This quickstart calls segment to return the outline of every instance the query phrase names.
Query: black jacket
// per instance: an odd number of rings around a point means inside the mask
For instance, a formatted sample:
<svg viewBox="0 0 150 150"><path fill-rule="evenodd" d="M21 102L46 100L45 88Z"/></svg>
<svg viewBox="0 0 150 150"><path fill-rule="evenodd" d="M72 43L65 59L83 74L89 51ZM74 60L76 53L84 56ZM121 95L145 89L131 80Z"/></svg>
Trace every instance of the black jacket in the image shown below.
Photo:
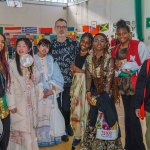
<svg viewBox="0 0 150 150"><path fill-rule="evenodd" d="M0 73L0 98L4 96L5 94L5 81L3 77L1 70Z"/></svg>
<svg viewBox="0 0 150 150"><path fill-rule="evenodd" d="M145 108L146 111L149 112L150 112L150 67L149 70L148 74L146 73L147 59L143 64L140 71L138 76L136 85L135 98L135 109L137 109L141 107L143 100L144 100ZM146 86L146 95L144 99L144 96L144 89Z"/></svg>
<svg viewBox="0 0 150 150"><path fill-rule="evenodd" d="M116 122L117 120L118 122L118 118L116 108L112 97L111 97L105 92L104 92L98 97L97 98L97 104L96 104L99 110L100 111L104 113L105 119L109 126L112 127Z"/></svg>

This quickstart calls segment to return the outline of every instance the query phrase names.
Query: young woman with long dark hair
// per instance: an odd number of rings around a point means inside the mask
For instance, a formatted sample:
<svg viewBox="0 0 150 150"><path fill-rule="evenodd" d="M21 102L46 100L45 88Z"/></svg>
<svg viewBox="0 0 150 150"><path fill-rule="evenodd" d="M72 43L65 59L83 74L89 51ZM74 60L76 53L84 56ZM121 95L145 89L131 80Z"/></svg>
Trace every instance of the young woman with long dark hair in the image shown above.
<svg viewBox="0 0 150 150"><path fill-rule="evenodd" d="M7 148L8 143L9 139L10 129L10 118L9 111L7 107L6 93L9 89L10 85L10 78L9 67L6 58L6 49L5 40L6 40L3 34L0 33L0 118L2 122L3 126L3 130L0 136L0 150L6 150Z"/></svg>

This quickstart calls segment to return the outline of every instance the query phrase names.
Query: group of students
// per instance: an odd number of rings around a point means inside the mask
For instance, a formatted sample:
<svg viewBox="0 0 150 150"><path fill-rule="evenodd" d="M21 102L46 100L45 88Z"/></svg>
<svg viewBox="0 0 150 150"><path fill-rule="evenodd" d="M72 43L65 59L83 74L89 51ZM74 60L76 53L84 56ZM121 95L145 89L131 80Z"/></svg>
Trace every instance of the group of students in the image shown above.
<svg viewBox="0 0 150 150"><path fill-rule="evenodd" d="M67 29L67 24L66 20L60 18L55 23L55 29L57 38L51 42L46 39L41 39L37 45L38 53L34 55L32 51L32 42L27 38L21 38L16 41L16 50L15 59L7 62L6 57L6 52L5 37L0 33L0 118L3 124L3 132L0 138L0 150L38 150L40 146L48 146L60 143L62 141L68 142L68 136L74 136L71 149L75 150L77 145L80 143L80 149L83 150L145 150L140 120L141 114L140 110L144 97L144 88L146 88L145 105L147 128L146 137L147 149L150 150L149 115L150 110L149 97L149 72L146 74L147 63L147 59L150 58L150 53L143 42L131 39L130 29L124 20L118 20L117 25L116 34L120 43L112 49L109 48L109 42L106 35L102 33L98 33L94 37L89 33L84 33L81 38L80 43L71 39L66 37ZM119 122L115 104L119 102L121 96L125 114L125 147L123 148L121 141L121 132L119 126ZM103 138L99 133L99 126L105 126L100 128L108 131L114 128L118 131L115 139ZM21 59L28 55L33 56L33 63L29 66L23 66Z"/></svg>

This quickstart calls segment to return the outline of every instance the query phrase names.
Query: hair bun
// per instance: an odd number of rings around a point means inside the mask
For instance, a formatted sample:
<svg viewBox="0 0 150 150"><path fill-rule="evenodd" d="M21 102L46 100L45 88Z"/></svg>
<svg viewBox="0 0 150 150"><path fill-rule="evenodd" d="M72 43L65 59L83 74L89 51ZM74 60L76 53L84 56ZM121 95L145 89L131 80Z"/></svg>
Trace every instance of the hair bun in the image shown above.
<svg viewBox="0 0 150 150"><path fill-rule="evenodd" d="M116 23L117 29L119 27L123 27L127 26L126 21L121 19L122 20L120 20Z"/></svg>

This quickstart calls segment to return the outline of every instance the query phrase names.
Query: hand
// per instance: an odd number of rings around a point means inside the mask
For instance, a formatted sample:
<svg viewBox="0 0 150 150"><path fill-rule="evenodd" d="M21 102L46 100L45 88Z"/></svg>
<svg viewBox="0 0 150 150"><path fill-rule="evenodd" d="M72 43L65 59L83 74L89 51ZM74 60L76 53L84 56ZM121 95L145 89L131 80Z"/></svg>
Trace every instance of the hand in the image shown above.
<svg viewBox="0 0 150 150"><path fill-rule="evenodd" d="M92 98L90 102L90 103L92 106L96 106L96 102L97 102L95 98Z"/></svg>
<svg viewBox="0 0 150 150"><path fill-rule="evenodd" d="M71 64L70 67L71 72L74 73L75 67L75 65L73 64Z"/></svg>
<svg viewBox="0 0 150 150"><path fill-rule="evenodd" d="M35 82L35 78L33 74L32 73L31 78L32 82Z"/></svg>
<svg viewBox="0 0 150 150"><path fill-rule="evenodd" d="M124 70L120 70L123 72L127 74L130 74L130 71L126 69Z"/></svg>
<svg viewBox="0 0 150 150"><path fill-rule="evenodd" d="M116 68L119 69L122 65L122 60L121 62L120 60L116 62Z"/></svg>
<svg viewBox="0 0 150 150"><path fill-rule="evenodd" d="M15 113L17 112L17 108L13 108L15 109L10 109L10 112L14 114Z"/></svg>
<svg viewBox="0 0 150 150"><path fill-rule="evenodd" d="M49 96L54 94L52 90L47 90L49 91L44 91L43 94L43 98L47 98Z"/></svg>
<svg viewBox="0 0 150 150"><path fill-rule="evenodd" d="M87 100L90 104L92 99L91 92L88 91L86 94Z"/></svg>
<svg viewBox="0 0 150 150"><path fill-rule="evenodd" d="M136 109L135 112L136 116L139 118L141 118L141 113L140 109Z"/></svg>

